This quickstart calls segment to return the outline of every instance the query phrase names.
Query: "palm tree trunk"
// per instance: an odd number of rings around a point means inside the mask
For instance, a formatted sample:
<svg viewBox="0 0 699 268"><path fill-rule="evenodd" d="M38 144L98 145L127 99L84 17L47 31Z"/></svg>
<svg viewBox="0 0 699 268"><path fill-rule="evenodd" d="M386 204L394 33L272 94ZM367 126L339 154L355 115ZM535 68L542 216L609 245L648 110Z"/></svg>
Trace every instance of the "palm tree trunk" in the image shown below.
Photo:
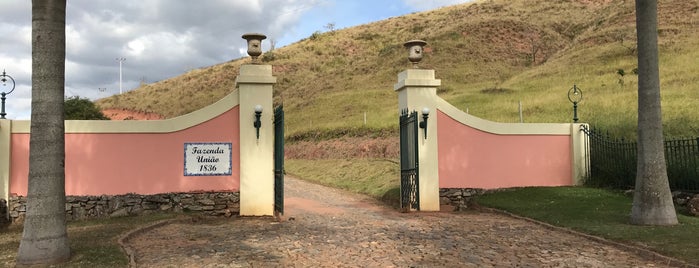
<svg viewBox="0 0 699 268"><path fill-rule="evenodd" d="M27 208L23 234L20 244L17 259L18 264L48 264L64 262L70 258L70 250L66 230L65 201L65 177L64 160L65 156L63 103L64 99L65 64L65 32L66 0L32 0L32 103Z"/></svg>
<svg viewBox="0 0 699 268"><path fill-rule="evenodd" d="M678 223L669 186L664 151L660 93L658 58L657 31L657 0L636 0L636 15L638 47L638 68L639 72L638 93L638 151L637 174L630 223L640 225L673 225Z"/></svg>

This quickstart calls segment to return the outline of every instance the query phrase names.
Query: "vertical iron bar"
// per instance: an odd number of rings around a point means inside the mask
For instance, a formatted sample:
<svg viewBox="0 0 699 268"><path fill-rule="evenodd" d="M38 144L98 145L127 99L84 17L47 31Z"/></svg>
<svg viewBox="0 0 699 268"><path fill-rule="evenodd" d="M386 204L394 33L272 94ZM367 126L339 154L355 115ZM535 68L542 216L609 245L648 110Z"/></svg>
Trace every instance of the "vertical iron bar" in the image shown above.
<svg viewBox="0 0 699 268"><path fill-rule="evenodd" d="M684 163L683 175L684 173L683 184L683 189L687 189L689 186L689 181L691 177L691 163L691 155L692 157L691 150L692 146L691 145L691 139L684 139L683 143L684 147L683 150L684 154L683 165Z"/></svg>
<svg viewBox="0 0 699 268"><path fill-rule="evenodd" d="M675 169L674 171L675 166L674 164L675 160L674 147L675 145L673 140L665 140L664 143L666 161L666 165L668 178L668 183L670 184L670 188L673 189L677 186L673 184L673 179L675 176Z"/></svg>
<svg viewBox="0 0 699 268"><path fill-rule="evenodd" d="M283 104L274 109L274 129L275 133L274 140L274 173L275 177L274 184L274 208L275 212L283 215L284 211L284 134L285 136L284 127L284 115Z"/></svg>
<svg viewBox="0 0 699 268"><path fill-rule="evenodd" d="M699 172L698 168L699 166L697 165L699 154L699 138L695 138L692 142L694 143L692 147L693 153L692 158L693 164L692 169L693 173L691 179L691 189L695 190L699 189Z"/></svg>

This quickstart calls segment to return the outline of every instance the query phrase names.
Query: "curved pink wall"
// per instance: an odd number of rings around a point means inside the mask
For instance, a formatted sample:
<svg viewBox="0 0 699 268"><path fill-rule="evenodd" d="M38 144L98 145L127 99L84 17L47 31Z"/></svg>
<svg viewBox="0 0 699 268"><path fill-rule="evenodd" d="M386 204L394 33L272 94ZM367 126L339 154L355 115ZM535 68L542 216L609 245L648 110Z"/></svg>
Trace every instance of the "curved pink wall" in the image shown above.
<svg viewBox="0 0 699 268"><path fill-rule="evenodd" d="M572 185L571 137L567 135L500 135L484 132L458 122L442 112L438 110L438 138L439 188L479 188L486 189L533 186L557 186Z"/></svg>
<svg viewBox="0 0 699 268"><path fill-rule="evenodd" d="M66 143L66 195L113 195L130 193L147 194L200 191L238 191L240 187L239 166L240 161L239 138L239 109L236 107L206 122L184 130L170 133L67 133L65 137ZM221 142L232 143L232 175L222 176L184 176L184 143ZM29 134L11 134L11 156L10 193L25 196L27 191L29 148Z"/></svg>

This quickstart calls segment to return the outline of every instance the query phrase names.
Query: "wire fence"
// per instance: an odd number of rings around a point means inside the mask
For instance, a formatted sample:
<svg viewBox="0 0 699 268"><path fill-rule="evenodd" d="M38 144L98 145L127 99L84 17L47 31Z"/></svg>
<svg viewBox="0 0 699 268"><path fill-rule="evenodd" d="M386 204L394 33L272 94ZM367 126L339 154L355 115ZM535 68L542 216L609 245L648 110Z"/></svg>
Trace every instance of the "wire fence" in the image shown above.
<svg viewBox="0 0 699 268"><path fill-rule="evenodd" d="M636 177L637 155L637 142L628 140L615 138L604 132L584 126L581 130L587 134L586 144L587 152L587 158L585 162L587 170L587 177L584 185L595 187L605 187L619 189L630 189L634 188ZM668 177L671 190L695 191L699 190L699 137L697 138L667 139L664 142Z"/></svg>

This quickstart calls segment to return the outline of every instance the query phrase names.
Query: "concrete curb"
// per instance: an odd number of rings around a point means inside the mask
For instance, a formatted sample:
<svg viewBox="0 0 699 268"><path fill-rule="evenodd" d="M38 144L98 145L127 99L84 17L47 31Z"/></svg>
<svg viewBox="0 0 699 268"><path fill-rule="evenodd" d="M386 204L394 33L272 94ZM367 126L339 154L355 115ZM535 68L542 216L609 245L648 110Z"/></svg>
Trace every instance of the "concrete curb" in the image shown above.
<svg viewBox="0 0 699 268"><path fill-rule="evenodd" d="M499 214L533 223L552 230L559 231L578 236L597 242L622 249L639 255L648 260L665 262L666 265L676 267L699 268L699 265L694 265L678 259L666 256L656 252L649 248L638 245L630 244L626 244L610 240L600 237L580 232L567 228L556 226L533 219L513 214L507 211L491 208L479 207L478 210L489 213Z"/></svg>

